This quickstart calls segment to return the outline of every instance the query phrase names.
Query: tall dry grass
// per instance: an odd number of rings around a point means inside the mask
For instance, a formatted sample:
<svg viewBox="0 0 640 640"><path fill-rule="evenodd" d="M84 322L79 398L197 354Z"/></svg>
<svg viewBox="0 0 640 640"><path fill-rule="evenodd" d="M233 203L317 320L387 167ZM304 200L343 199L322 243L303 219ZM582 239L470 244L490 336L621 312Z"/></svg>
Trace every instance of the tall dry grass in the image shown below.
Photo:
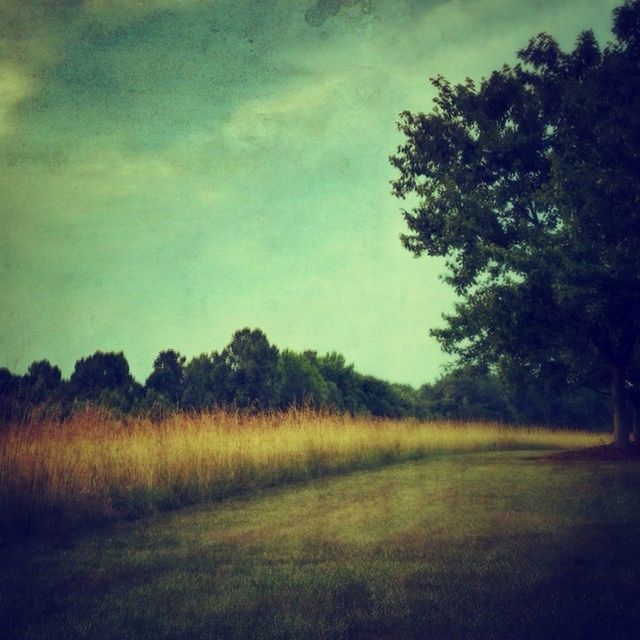
<svg viewBox="0 0 640 640"><path fill-rule="evenodd" d="M118 518L134 517L160 510L316 476L440 454L508 449L575 448L596 444L602 436L585 432L514 428L488 424L419 423L414 421L386 421L293 411L287 413L251 416L222 412L198 415L176 415L157 425L143 419L124 422L92 410L75 416L68 423L42 422L11 427L0 433L0 516L4 535L25 533L34 530L61 529Z"/></svg>

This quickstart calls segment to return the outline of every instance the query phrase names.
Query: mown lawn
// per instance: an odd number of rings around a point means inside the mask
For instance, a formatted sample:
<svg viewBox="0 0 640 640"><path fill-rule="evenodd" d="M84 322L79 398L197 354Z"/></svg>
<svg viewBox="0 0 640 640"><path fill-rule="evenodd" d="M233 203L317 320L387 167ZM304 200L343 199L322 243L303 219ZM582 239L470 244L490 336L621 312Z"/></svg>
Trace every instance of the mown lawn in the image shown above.
<svg viewBox="0 0 640 640"><path fill-rule="evenodd" d="M412 462L303 484L116 524L97 531L0 548L0 622L5 638L22 638L306 638L558 638L640 638L640 466L633 463L564 463L541 460L542 452L470 453Z"/></svg>

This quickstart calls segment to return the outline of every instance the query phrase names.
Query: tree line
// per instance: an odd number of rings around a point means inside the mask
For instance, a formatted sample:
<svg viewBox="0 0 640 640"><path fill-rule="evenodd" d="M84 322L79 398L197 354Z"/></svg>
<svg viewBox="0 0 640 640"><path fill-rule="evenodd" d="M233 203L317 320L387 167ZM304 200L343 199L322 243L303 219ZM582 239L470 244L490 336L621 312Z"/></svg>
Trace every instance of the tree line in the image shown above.
<svg viewBox="0 0 640 640"><path fill-rule="evenodd" d="M502 379L486 370L458 368L443 375L436 382L416 388L361 374L338 353L319 354L315 351L295 352L272 345L261 330L245 328L236 332L225 349L195 356L189 361L176 350L168 349L159 353L144 384L135 381L123 352L98 352L78 360L70 377L64 380L60 369L46 360L32 362L25 375L17 375L4 368L0 370L0 418L4 423L20 422L39 417L65 418L89 406L101 407L121 416L138 415L160 419L176 411L197 412L225 408L248 411L286 410L293 407L385 418L400 418L470 420L474 419L516 423L559 425L599 428L607 423L607 408L601 397L589 391L566 388L560 392L556 389L550 402L548 391L541 386Z"/></svg>

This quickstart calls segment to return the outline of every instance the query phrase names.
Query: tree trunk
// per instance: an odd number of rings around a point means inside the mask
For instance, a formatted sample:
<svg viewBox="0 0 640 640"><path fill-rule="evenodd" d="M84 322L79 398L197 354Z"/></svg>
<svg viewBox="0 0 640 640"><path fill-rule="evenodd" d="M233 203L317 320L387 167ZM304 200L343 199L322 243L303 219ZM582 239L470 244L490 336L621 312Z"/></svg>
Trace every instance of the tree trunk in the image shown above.
<svg viewBox="0 0 640 640"><path fill-rule="evenodd" d="M625 393L625 374L624 367L618 363L611 364L611 392L613 419L614 439L614 443L619 446L625 446L630 443L629 436L629 428L628 416Z"/></svg>

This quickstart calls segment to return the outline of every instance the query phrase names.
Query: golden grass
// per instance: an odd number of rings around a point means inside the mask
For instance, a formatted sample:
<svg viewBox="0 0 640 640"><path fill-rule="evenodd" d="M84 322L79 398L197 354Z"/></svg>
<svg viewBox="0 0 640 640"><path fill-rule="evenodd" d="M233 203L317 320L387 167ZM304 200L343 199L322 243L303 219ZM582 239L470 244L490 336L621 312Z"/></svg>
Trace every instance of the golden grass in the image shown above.
<svg viewBox="0 0 640 640"><path fill-rule="evenodd" d="M77 415L67 423L45 422L11 427L0 433L0 514L5 530L25 530L44 526L76 526L82 523L142 515L150 512L316 476L439 454L511 449L576 448L597 444L603 439L600 434L557 430L512 428L493 424L420 423L316 414L302 411L252 416L221 412L197 415L176 415L157 425L145 419L122 421L94 411Z"/></svg>

